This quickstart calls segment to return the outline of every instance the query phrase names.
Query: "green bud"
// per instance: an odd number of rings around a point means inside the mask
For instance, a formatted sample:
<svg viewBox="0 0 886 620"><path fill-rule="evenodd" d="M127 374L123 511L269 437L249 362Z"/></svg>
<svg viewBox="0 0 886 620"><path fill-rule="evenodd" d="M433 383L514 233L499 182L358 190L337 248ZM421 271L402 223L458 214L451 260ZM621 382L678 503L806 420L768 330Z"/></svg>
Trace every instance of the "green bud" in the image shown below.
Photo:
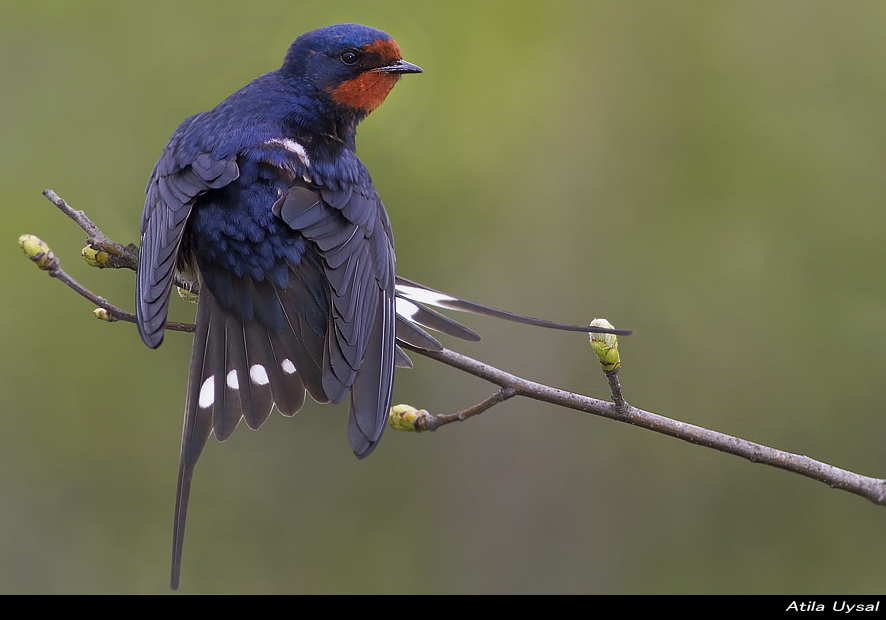
<svg viewBox="0 0 886 620"><path fill-rule="evenodd" d="M182 287L176 287L179 295L183 300L193 303L197 303L199 296L199 294L188 290Z"/></svg>
<svg viewBox="0 0 886 620"><path fill-rule="evenodd" d="M93 314L97 319L109 322L114 322L117 320L104 308L99 307L93 310Z"/></svg>
<svg viewBox="0 0 886 620"><path fill-rule="evenodd" d="M20 246L28 258L34 262L41 270L51 270L55 268L57 264L55 257L47 244L37 237L33 235L21 235L18 240Z"/></svg>
<svg viewBox="0 0 886 620"><path fill-rule="evenodd" d="M100 268L104 268L107 266L109 258L109 253L95 249L92 245L88 245L81 250L81 254L86 262L93 267Z"/></svg>
<svg viewBox="0 0 886 620"><path fill-rule="evenodd" d="M391 407L388 423L390 427L396 430L414 432L419 432L414 425L419 418L428 415L426 410L418 410L411 406L406 404L401 404Z"/></svg>
<svg viewBox="0 0 886 620"><path fill-rule="evenodd" d="M590 343L602 365L605 371L617 370L620 366L620 360L618 351L617 338L614 334L600 333L590 333ZM606 319L594 319L590 325L592 326L613 329L613 326Z"/></svg>

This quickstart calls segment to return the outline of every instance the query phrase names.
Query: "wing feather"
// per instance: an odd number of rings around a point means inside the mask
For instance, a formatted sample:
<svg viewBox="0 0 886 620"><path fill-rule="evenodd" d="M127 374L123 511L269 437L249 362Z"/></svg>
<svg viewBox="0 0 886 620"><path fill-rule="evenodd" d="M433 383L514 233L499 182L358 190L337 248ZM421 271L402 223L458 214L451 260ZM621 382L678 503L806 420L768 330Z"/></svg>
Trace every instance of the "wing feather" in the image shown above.
<svg viewBox="0 0 886 620"><path fill-rule="evenodd" d="M173 162L175 148L168 146L159 160L149 181L142 220L139 261L136 290L136 311L139 333L146 345L154 349L162 343L172 283L177 263L177 259L187 220L196 198L207 191L227 185L240 174L236 159L216 160L203 152L186 166L176 167Z"/></svg>
<svg viewBox="0 0 886 620"><path fill-rule="evenodd" d="M369 453L379 438L386 420L391 397L395 357L406 364L409 359L395 354L394 271L393 241L389 223L381 203L371 186L360 190L350 187L337 190L297 185L274 204L274 212L292 228L299 231L313 244L322 260L331 300L322 366L322 388L331 401L339 402L351 391L351 422L349 429L352 447L361 458Z"/></svg>

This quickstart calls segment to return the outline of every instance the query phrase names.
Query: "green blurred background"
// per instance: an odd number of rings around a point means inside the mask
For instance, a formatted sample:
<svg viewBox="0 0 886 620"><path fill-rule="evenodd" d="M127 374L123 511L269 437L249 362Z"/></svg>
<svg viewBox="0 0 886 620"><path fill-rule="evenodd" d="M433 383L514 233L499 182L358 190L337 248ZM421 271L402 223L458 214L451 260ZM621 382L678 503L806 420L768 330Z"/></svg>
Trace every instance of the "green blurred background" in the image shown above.
<svg viewBox="0 0 886 620"><path fill-rule="evenodd" d="M425 74L406 78L358 133L358 147L394 222L400 273L456 295L537 316L580 323L600 315L637 333L621 341L625 397L639 407L874 476L885 476L886 302L882 273L886 257L886 7L880 2L304 2L0 2L0 258L3 262L0 308L0 593L166 593L175 484L190 337L172 334L158 352L144 348L132 326L94 321L89 304L30 265L16 245L18 234L36 233L49 243L69 272L97 293L131 309L133 273L91 270L78 258L85 236L39 194L51 187L120 242L136 241L146 179L170 134L184 117L211 107L255 76L278 67L289 43L302 32L331 23L355 21L387 30ZM292 421L275 414L258 434L242 428L223 446L212 439L196 472L184 556L183 593L880 593L886 578L886 511L813 481L614 422L516 399L468 423L420 436L390 432L372 458L358 463L346 445L346 408L310 404ZM483 342L445 344L489 363L559 387L607 399L607 385L584 338L469 318ZM415 355L416 369L398 372L394 398L441 414L466 407L495 391L483 382ZM188 321L195 307L174 301L173 317Z"/></svg>

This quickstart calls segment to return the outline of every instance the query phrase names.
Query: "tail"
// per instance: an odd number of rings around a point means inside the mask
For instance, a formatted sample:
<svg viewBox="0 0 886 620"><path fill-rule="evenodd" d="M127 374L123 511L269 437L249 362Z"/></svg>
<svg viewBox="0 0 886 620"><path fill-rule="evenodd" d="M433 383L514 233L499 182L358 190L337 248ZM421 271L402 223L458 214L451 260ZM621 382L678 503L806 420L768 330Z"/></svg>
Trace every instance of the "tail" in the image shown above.
<svg viewBox="0 0 886 620"><path fill-rule="evenodd" d="M317 402L327 402L329 398L323 390L318 356L321 361L325 337L307 326L303 316L307 307L303 282L292 276L287 290L276 290L270 282L248 283L249 295L255 302L255 317L244 323L230 311L223 309L208 287L202 286L198 302L196 328L189 373L188 392L183 429L174 522L171 588L178 589L185 527L191 482L195 466L210 435L213 431L219 441L224 441L232 434L242 418L253 431L268 419L274 404L283 415L292 416L303 406L306 389Z"/></svg>
<svg viewBox="0 0 886 620"><path fill-rule="evenodd" d="M396 335L398 340L419 348L438 351L443 349L442 344L421 328L426 328L465 340L472 341L480 341L480 336L468 328L428 307L432 306L496 318L507 321L555 330L588 333L605 333L625 336L634 333L629 330L565 324L525 316L493 308L447 295L397 275L396 282L396 310L397 314ZM398 366L412 367L408 357L398 346L396 353Z"/></svg>

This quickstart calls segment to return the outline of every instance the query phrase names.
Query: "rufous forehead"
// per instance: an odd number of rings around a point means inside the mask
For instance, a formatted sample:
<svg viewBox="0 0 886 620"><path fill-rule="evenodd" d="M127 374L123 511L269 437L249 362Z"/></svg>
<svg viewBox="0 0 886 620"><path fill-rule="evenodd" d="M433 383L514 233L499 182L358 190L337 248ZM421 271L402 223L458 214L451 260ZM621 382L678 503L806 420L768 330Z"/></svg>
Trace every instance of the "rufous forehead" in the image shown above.
<svg viewBox="0 0 886 620"><path fill-rule="evenodd" d="M377 39L372 42L362 46L362 49L368 53L378 54L385 62L400 60L402 59L401 51L397 43L392 39Z"/></svg>

